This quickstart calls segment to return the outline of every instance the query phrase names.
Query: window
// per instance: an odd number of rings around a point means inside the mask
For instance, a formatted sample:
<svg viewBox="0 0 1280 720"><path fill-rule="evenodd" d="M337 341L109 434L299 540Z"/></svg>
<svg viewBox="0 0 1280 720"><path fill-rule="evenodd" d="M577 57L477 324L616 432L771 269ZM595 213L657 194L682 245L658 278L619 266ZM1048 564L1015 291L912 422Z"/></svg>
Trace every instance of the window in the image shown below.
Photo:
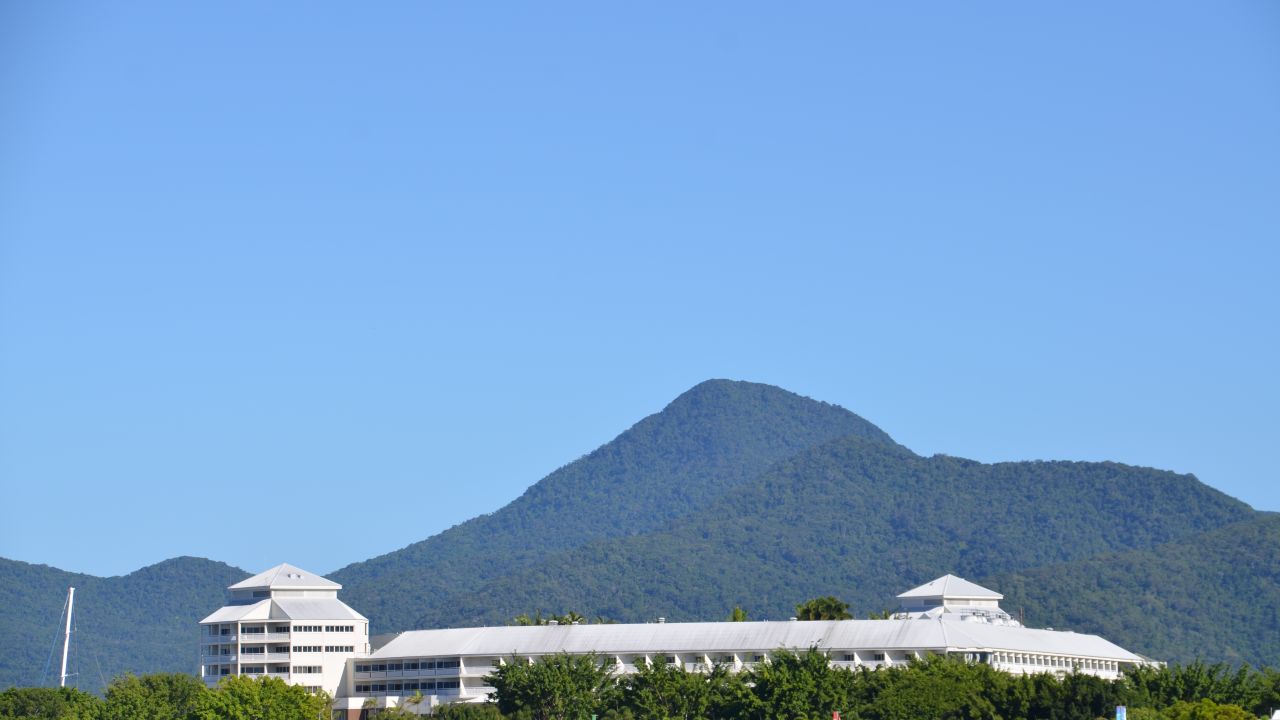
<svg viewBox="0 0 1280 720"><path fill-rule="evenodd" d="M261 674L264 672L264 668L261 666L246 666L242 667L242 674Z"/></svg>
<svg viewBox="0 0 1280 720"><path fill-rule="evenodd" d="M387 690L390 692L398 692L402 690L403 683L396 682L394 683L387 683Z"/></svg>
<svg viewBox="0 0 1280 720"><path fill-rule="evenodd" d="M264 634L266 629L262 626L248 626L242 628L241 632L245 634Z"/></svg>
<svg viewBox="0 0 1280 720"><path fill-rule="evenodd" d="M252 592L252 598L266 598L270 597L270 590L257 590Z"/></svg>
<svg viewBox="0 0 1280 720"><path fill-rule="evenodd" d="M354 626L348 625L335 625L333 626L324 626L324 632L354 632Z"/></svg>
<svg viewBox="0 0 1280 720"><path fill-rule="evenodd" d="M318 674L322 672L322 666L292 666L292 673L303 674Z"/></svg>
<svg viewBox="0 0 1280 720"><path fill-rule="evenodd" d="M881 652L877 652L879 653L874 653L873 658L875 662L881 662L885 661L885 653Z"/></svg>
<svg viewBox="0 0 1280 720"><path fill-rule="evenodd" d="M294 625L294 632L322 632L322 626L314 625Z"/></svg>
<svg viewBox="0 0 1280 720"><path fill-rule="evenodd" d="M387 668L388 671L401 671L403 667L401 663L388 663Z"/></svg>
<svg viewBox="0 0 1280 720"><path fill-rule="evenodd" d="M436 683L433 681L424 681L420 683L419 689L424 690L436 690Z"/></svg>
<svg viewBox="0 0 1280 720"><path fill-rule="evenodd" d="M403 663L403 667L405 671L419 670L419 663L416 661L412 661Z"/></svg>
<svg viewBox="0 0 1280 720"><path fill-rule="evenodd" d="M370 672L370 664L355 664L355 672Z"/></svg>
<svg viewBox="0 0 1280 720"><path fill-rule="evenodd" d="M848 662L852 662L856 661L856 654L842 654L842 660Z"/></svg>
<svg viewBox="0 0 1280 720"><path fill-rule="evenodd" d="M242 653L247 655L254 654L264 654L266 650L262 647L259 646L255 647L242 647Z"/></svg>
<svg viewBox="0 0 1280 720"><path fill-rule="evenodd" d="M419 689L419 683L415 681L411 681L403 683L403 690L408 691L415 691Z"/></svg>
<svg viewBox="0 0 1280 720"><path fill-rule="evenodd" d="M354 646L324 646L324 652L354 652Z"/></svg>
<svg viewBox="0 0 1280 720"><path fill-rule="evenodd" d="M300 645L298 646L292 646L292 651L300 653L303 652L322 652L322 646Z"/></svg>

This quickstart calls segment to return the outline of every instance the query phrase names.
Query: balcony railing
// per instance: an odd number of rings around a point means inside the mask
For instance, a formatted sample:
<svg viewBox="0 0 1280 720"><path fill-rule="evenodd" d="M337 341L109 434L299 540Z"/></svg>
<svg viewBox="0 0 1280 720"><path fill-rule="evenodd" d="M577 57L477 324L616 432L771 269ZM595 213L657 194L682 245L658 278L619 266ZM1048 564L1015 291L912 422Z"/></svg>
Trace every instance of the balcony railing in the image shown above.
<svg viewBox="0 0 1280 720"><path fill-rule="evenodd" d="M234 654L228 655L208 655L202 656L201 660L202 664L227 664L236 662L238 656Z"/></svg>
<svg viewBox="0 0 1280 720"><path fill-rule="evenodd" d="M237 635L233 634L228 635L207 635L201 636L201 644L234 644L237 640Z"/></svg>

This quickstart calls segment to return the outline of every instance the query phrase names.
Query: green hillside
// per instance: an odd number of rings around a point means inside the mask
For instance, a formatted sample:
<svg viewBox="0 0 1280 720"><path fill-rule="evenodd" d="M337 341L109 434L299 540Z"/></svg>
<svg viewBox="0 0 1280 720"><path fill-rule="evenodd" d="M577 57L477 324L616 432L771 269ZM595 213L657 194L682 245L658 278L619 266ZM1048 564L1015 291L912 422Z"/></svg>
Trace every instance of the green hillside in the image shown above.
<svg viewBox="0 0 1280 720"><path fill-rule="evenodd" d="M1024 607L1029 624L1100 634L1145 654L1165 660L1188 661L1198 658L1220 661L1280 665L1280 516L1268 514L1148 549L1124 552L992 577L1012 605Z"/></svg>
<svg viewBox="0 0 1280 720"><path fill-rule="evenodd" d="M487 583L469 602L441 607L424 600L426 626L476 622L496 623L519 611L567 609L624 620L645 620L660 616L673 620L716 619L740 605L756 618L788 618L796 602L834 592L862 612L894 607L893 594L949 571L976 579L1002 572L1085 558L1119 549L1148 548L1256 516L1253 510L1187 476L1111 463L1005 463L989 465L943 456L923 458L901 449L849 436L794 457L701 510L648 535L596 542Z"/></svg>
<svg viewBox="0 0 1280 720"><path fill-rule="evenodd" d="M753 479L774 463L835 438L851 435L885 447L898 447L886 433L849 411L766 385L715 379L699 384L595 451L553 472L507 506L398 551L342 569L328 576L347 587L345 597L383 629L403 629L420 625L426 608L455 606L489 580L500 578L557 552L603 538L633 536L659 528L671 520L706 506L729 490ZM454 614L451 622L465 622L465 617Z"/></svg>
<svg viewBox="0 0 1280 720"><path fill-rule="evenodd" d="M77 588L70 670L79 674L71 682L82 688L97 690L113 677L126 672L195 671L198 666L198 621L223 603L228 585L247 577L248 573L225 564L192 557L176 557L123 576L103 578L61 571L47 566L0 559L0 642L6 649L0 656L0 687L57 682L63 628L59 623L68 585ZM57 649L50 664L50 649Z"/></svg>

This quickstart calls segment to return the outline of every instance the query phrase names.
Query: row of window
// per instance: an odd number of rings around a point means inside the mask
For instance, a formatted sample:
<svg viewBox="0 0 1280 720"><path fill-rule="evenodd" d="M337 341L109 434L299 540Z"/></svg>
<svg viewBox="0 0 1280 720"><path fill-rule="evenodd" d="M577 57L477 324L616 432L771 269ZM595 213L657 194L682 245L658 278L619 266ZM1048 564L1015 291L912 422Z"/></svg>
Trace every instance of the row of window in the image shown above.
<svg viewBox="0 0 1280 720"><path fill-rule="evenodd" d="M323 668L320 666L292 666L292 672L296 674L317 674L322 672Z"/></svg>
<svg viewBox="0 0 1280 720"><path fill-rule="evenodd" d="M265 670L264 666L257 665L241 666L241 674L255 675L258 674L264 674ZM282 666L273 666L270 671L275 674L284 674L290 672L290 668L287 664Z"/></svg>
<svg viewBox="0 0 1280 720"><path fill-rule="evenodd" d="M886 659L886 655L882 652L877 652L872 654L872 661L877 662L884 662ZM841 656L841 660L847 662L854 662L858 660L858 657L854 654L845 654Z"/></svg>
<svg viewBox="0 0 1280 720"><path fill-rule="evenodd" d="M1116 661L1091 659L1081 659L1058 656L1051 656L1017 653L1002 653L994 653L994 659L998 662L1067 669L1077 667L1088 669L1098 669L1116 671L1120 668Z"/></svg>
<svg viewBox="0 0 1280 720"><path fill-rule="evenodd" d="M425 660L414 660L401 662L356 664L355 672L391 672L457 668L461 666L458 658L453 659Z"/></svg>
<svg viewBox="0 0 1280 720"><path fill-rule="evenodd" d="M300 646L292 646L292 652L322 652L322 646L298 645Z"/></svg>
<svg viewBox="0 0 1280 720"><path fill-rule="evenodd" d="M324 652L345 652L349 653L354 652L354 646L345 645L347 646L324 646Z"/></svg>
<svg viewBox="0 0 1280 720"><path fill-rule="evenodd" d="M324 626L324 632L354 632L355 630L354 625L333 625L331 626Z"/></svg>
<svg viewBox="0 0 1280 720"><path fill-rule="evenodd" d="M381 683L365 683L355 684L356 693L385 692L422 691L457 689L461 686L458 680L442 680L438 681L416 681Z"/></svg>

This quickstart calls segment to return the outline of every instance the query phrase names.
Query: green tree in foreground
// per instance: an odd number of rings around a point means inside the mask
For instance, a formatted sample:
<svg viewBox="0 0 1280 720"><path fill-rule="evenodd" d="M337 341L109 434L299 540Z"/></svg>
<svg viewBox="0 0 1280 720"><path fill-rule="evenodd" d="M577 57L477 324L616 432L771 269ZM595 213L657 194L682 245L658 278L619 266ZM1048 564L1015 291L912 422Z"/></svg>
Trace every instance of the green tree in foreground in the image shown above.
<svg viewBox="0 0 1280 720"><path fill-rule="evenodd" d="M531 663L514 656L485 679L494 688L498 709L505 715L514 715L531 720L581 720L599 712L613 700L615 685L610 670L602 666L600 657L596 654L572 655L563 653L545 657Z"/></svg>
<svg viewBox="0 0 1280 720"><path fill-rule="evenodd" d="M0 692L0 718L27 718L45 720L100 720L102 708L102 701L94 695L72 688L15 688Z"/></svg>
<svg viewBox="0 0 1280 720"><path fill-rule="evenodd" d="M101 717L105 720L186 720L194 715L209 693L203 682L194 676L180 673L160 673L140 676L128 675L117 678L108 685L104 707Z"/></svg>
<svg viewBox="0 0 1280 720"><path fill-rule="evenodd" d="M776 651L767 662L762 662L745 674L745 681L751 687L757 703L751 716L766 720L791 720L795 718L810 718L831 717L834 710L852 718L851 692L854 676L848 670L832 667L826 654L814 647L803 653Z"/></svg>
<svg viewBox="0 0 1280 720"><path fill-rule="evenodd" d="M254 679L246 676L232 676L221 681L215 689L204 694L192 720L310 720L329 716L331 704L326 694L312 695L300 686L288 684L277 678Z"/></svg>
<svg viewBox="0 0 1280 720"><path fill-rule="evenodd" d="M731 612L728 621L733 622L744 622L748 620L748 614L739 606L735 606Z"/></svg>
<svg viewBox="0 0 1280 720"><path fill-rule="evenodd" d="M456 703L439 706L434 712L433 717L439 720L503 720L503 716L494 703Z"/></svg>
<svg viewBox="0 0 1280 720"><path fill-rule="evenodd" d="M853 618L849 611L849 605L833 596L825 596L809 600L796 606L797 620L844 620Z"/></svg>

